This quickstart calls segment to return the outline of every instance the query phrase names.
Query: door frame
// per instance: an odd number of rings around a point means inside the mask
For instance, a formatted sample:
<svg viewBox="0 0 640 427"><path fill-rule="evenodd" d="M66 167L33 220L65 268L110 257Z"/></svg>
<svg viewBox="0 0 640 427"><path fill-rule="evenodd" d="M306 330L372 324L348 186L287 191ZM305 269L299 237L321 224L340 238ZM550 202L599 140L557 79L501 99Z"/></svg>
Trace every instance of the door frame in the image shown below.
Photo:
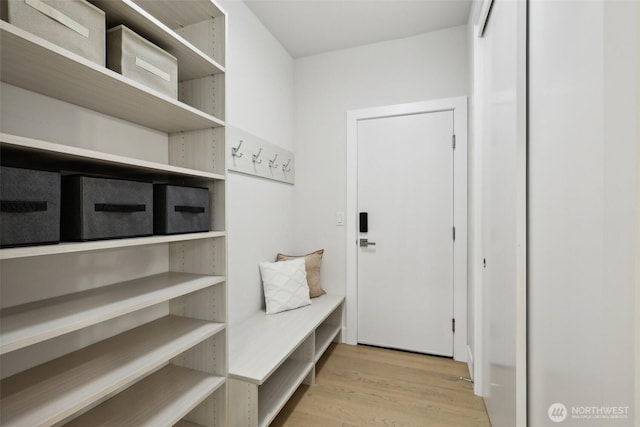
<svg viewBox="0 0 640 427"><path fill-rule="evenodd" d="M347 111L347 148L346 235L346 317L345 340L348 344L357 345L357 315L358 311L357 274L357 199L358 121L363 120L444 111L452 111L454 116L454 133L456 137L456 147L454 151L454 223L456 230L456 239L454 245L454 267L453 276L454 314L456 329L454 336L454 347L453 356L455 360L465 362L467 358L467 96L353 110Z"/></svg>

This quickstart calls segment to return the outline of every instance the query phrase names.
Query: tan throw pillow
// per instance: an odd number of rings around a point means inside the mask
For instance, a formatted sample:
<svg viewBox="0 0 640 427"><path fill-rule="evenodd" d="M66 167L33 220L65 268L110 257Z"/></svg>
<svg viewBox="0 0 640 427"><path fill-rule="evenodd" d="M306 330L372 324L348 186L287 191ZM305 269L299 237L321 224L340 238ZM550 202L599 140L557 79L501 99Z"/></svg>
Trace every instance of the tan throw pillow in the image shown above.
<svg viewBox="0 0 640 427"><path fill-rule="evenodd" d="M307 280L311 298L316 298L327 293L322 289L320 281L320 272L322 257L325 249L322 249L306 255L300 256L285 255L279 253L276 258L276 262L281 261L291 260L304 257L307 276Z"/></svg>

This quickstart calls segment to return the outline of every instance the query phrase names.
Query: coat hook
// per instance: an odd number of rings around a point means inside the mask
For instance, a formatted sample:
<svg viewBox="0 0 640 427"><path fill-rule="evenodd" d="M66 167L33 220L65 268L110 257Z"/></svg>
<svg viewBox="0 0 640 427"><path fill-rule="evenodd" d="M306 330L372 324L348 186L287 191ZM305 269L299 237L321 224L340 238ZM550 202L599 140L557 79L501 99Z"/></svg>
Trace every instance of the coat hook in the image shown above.
<svg viewBox="0 0 640 427"><path fill-rule="evenodd" d="M235 157L239 158L243 156L243 153L240 153L238 152L243 142L243 140L240 140L240 142L238 146L236 147L232 147L232 156Z"/></svg>
<svg viewBox="0 0 640 427"><path fill-rule="evenodd" d="M253 154L252 156L252 160L254 164L261 164L262 162L262 160L258 160L261 154L262 150L262 148L260 148L257 154Z"/></svg>
<svg viewBox="0 0 640 427"><path fill-rule="evenodd" d="M276 153L274 158L271 160L269 160L269 168L276 168L279 166L277 165L279 164L275 163L278 157L278 154Z"/></svg>
<svg viewBox="0 0 640 427"><path fill-rule="evenodd" d="M287 163L282 165L282 171L286 173L291 171L291 169L287 167L290 163L291 159L288 159Z"/></svg>

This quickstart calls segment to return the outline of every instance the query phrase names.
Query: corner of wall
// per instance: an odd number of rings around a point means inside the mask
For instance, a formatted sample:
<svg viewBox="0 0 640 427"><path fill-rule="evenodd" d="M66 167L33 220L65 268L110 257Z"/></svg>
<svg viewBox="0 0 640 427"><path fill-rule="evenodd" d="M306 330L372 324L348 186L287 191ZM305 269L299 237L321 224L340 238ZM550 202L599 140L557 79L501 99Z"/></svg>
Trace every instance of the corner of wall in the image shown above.
<svg viewBox="0 0 640 427"><path fill-rule="evenodd" d="M227 123L289 150L294 150L293 126L294 110L294 61L282 46L242 1L219 0L228 15L227 83ZM249 316L263 307L264 301L258 263L273 260L278 252L287 252L293 249L294 242L292 228L293 218L293 186L252 176L229 172L227 177L229 229L228 241L229 261L229 323L235 323Z"/></svg>

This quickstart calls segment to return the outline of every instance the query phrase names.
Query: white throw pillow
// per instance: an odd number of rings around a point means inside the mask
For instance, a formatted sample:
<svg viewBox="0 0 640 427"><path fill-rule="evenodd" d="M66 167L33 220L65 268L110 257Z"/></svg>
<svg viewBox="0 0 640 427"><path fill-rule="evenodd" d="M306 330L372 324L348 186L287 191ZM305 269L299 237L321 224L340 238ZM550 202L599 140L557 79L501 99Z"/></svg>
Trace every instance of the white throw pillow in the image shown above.
<svg viewBox="0 0 640 427"><path fill-rule="evenodd" d="M266 305L266 314L272 314L293 309L311 304L308 284L306 278L306 271L304 258L294 260L277 262L273 263L269 262L261 262L259 265L263 283Z"/></svg>

